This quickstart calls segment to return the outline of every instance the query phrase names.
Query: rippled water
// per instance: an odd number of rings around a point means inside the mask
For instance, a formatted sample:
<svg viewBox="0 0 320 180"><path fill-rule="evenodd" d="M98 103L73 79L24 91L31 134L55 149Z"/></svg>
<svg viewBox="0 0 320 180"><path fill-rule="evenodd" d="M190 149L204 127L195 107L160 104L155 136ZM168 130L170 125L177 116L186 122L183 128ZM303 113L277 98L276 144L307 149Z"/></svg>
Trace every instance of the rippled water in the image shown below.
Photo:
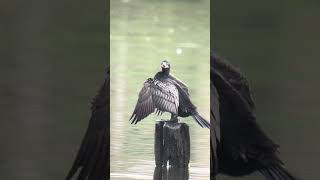
<svg viewBox="0 0 320 180"><path fill-rule="evenodd" d="M111 179L127 180L132 179L152 179L155 173L154 153L154 124L159 117L151 115L135 126L131 125L128 120L131 115L144 81L159 71L160 62L164 59L169 59L172 69L172 73L187 84L191 93L191 97L198 110L205 118L209 120L209 57L209 12L209 1L198 1L193 0L185 1L149 1L145 0L135 1L119 1L113 0L111 4L111 32L110 36L111 52L111 164ZM191 117L182 119L190 125L191 147L191 159L189 171L189 179L208 180L210 172L209 130L203 129L195 123Z"/></svg>

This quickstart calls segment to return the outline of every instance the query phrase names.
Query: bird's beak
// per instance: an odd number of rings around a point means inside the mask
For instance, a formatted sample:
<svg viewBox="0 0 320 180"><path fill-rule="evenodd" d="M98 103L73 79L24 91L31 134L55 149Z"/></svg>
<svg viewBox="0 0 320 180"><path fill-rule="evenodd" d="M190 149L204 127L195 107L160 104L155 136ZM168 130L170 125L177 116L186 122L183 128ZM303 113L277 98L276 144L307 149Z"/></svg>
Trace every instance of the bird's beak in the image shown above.
<svg viewBox="0 0 320 180"><path fill-rule="evenodd" d="M164 63L162 63L161 66L161 68L169 68L168 64Z"/></svg>

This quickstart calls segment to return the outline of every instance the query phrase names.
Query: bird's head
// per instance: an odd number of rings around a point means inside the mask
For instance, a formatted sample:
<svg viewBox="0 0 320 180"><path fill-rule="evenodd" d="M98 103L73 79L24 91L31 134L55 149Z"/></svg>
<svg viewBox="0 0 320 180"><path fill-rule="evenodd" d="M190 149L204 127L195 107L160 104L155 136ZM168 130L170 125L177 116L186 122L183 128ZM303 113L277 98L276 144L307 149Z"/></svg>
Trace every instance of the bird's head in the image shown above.
<svg viewBox="0 0 320 180"><path fill-rule="evenodd" d="M163 60L165 61L162 61L161 66L162 69L170 69L170 64L167 60Z"/></svg>
<svg viewBox="0 0 320 180"><path fill-rule="evenodd" d="M168 74L170 73L170 63L166 60L165 60L161 62L161 68L163 73Z"/></svg>

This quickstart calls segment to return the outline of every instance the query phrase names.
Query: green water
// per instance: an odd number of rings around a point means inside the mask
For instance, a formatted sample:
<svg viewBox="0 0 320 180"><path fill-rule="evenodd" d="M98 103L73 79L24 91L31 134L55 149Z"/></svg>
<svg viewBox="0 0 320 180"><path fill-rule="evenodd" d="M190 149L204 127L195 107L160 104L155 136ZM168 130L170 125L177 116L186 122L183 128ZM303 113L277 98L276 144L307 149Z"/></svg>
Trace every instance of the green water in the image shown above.
<svg viewBox="0 0 320 180"><path fill-rule="evenodd" d="M113 0L111 4L111 31L110 35L111 81L111 179L127 180L132 179L152 179L155 167L153 150L154 130L155 120L161 118L151 115L135 126L131 125L128 121L133 110L144 81L160 70L160 64L163 59L167 59L171 62L172 73L188 85L191 94L191 98L201 114L209 120L209 91L209 45L210 41L209 22L209 1L192 0L188 1L150 1L146 0L136 1L119 1ZM190 179L207 180L210 172L209 130L203 129L190 118L182 119L190 125L191 137L191 159L189 171Z"/></svg>

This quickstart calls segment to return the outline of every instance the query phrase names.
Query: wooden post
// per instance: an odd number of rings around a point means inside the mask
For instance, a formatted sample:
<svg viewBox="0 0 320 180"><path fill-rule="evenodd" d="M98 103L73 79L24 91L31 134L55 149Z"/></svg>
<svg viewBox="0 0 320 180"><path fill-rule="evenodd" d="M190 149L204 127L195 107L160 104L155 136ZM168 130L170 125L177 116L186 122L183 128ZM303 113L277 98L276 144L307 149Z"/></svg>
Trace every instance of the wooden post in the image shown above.
<svg viewBox="0 0 320 180"><path fill-rule="evenodd" d="M163 149L164 151L163 144L163 129L164 121L158 121L155 126L155 146L154 144L155 160L156 166L162 166L163 158Z"/></svg>
<svg viewBox="0 0 320 180"><path fill-rule="evenodd" d="M154 173L153 180L188 180L189 178L189 176L188 167L182 167L184 168L176 167L168 167L170 168L158 166L156 167L155 168Z"/></svg>
<svg viewBox="0 0 320 180"><path fill-rule="evenodd" d="M169 162L170 166L177 167L188 167L190 159L190 139L189 128L187 124L170 121L161 120L156 123L155 128L155 161L157 166L167 166L167 162Z"/></svg>

